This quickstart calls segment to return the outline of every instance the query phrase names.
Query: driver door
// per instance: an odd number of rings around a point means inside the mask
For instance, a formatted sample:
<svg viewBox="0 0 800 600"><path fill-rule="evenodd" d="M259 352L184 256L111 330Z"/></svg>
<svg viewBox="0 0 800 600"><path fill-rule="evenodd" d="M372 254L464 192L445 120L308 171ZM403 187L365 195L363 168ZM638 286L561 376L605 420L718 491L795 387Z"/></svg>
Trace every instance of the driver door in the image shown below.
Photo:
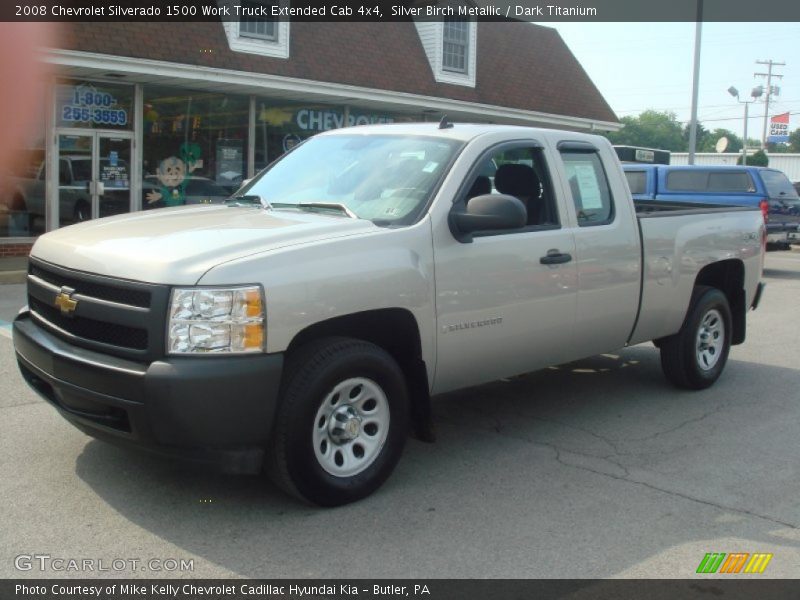
<svg viewBox="0 0 800 600"><path fill-rule="evenodd" d="M556 196L541 146L537 143L516 143L497 147L479 159L462 185L453 210L463 210L472 195L506 193L523 199L531 219L523 228L474 233L471 241L459 241L453 236L438 237L434 248L437 322L437 363L433 389L437 393L527 372L574 358L577 281L574 232L566 222L563 199ZM493 179L482 173L489 170L494 173ZM558 261L547 260L555 255L560 257Z"/></svg>

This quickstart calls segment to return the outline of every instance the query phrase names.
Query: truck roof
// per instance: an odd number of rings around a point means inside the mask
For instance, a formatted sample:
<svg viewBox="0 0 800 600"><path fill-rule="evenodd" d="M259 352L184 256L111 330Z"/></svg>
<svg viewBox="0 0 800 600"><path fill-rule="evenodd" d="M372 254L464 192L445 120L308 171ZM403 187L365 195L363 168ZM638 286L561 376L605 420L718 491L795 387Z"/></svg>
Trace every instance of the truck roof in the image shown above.
<svg viewBox="0 0 800 600"><path fill-rule="evenodd" d="M633 163L622 163L623 169L628 170L688 170L701 169L709 171L744 170L778 170L771 167L767 167L750 165L660 165Z"/></svg>
<svg viewBox="0 0 800 600"><path fill-rule="evenodd" d="M415 122L413 123L401 123L365 125L335 129L325 132L321 135L383 134L396 135L423 135L467 142L484 135L506 131L515 135L525 135L534 137L561 136L567 134L571 136L579 136L588 140L595 138L606 140L602 136L580 132L576 132L564 130L507 125L491 124L453 123L451 128L439 129L439 123L431 122L426 123Z"/></svg>

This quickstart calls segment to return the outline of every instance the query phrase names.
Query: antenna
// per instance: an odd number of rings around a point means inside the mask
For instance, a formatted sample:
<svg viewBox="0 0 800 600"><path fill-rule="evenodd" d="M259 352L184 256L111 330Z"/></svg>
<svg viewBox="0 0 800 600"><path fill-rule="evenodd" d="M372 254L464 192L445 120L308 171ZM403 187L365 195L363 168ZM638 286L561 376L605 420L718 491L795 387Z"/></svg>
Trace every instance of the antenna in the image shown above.
<svg viewBox="0 0 800 600"><path fill-rule="evenodd" d="M453 128L454 125L448 121L448 119L447 115L443 115L442 119L440 121L438 128L441 129L446 129Z"/></svg>

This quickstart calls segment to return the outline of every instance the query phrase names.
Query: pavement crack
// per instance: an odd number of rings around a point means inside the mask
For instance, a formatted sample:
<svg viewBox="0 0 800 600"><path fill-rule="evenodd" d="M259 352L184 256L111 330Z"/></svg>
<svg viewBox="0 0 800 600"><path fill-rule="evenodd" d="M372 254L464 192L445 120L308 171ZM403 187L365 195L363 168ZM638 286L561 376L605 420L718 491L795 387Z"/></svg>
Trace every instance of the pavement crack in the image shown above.
<svg viewBox="0 0 800 600"><path fill-rule="evenodd" d="M0 410L35 404L39 404L44 401L37 399L33 400L7 405L0 407Z"/></svg>
<svg viewBox="0 0 800 600"><path fill-rule="evenodd" d="M729 506L700 498L681 492L665 488L631 477L629 469L612 458L615 455L600 456L558 446L547 442L537 441L525 436L515 435L506 432L500 420L494 416L472 408L474 412L490 418L496 423L490 428L468 425L470 428L489 433L493 433L511 439L546 448L553 451L556 462L564 466L606 477L633 485L640 486L658 492L721 510L749 516L795 530L800 530L800 525L788 522L772 516L758 513L749 509ZM587 466L566 461L564 457L565 453L596 460L604 460L616 466L622 471L623 475L618 475ZM672 429L655 434L647 439L678 429L691 423L704 419L721 409L720 406L700 417L688 420ZM527 417L539 420L543 420L536 417Z"/></svg>
<svg viewBox="0 0 800 600"><path fill-rule="evenodd" d="M726 405L725 403L721 403L701 415L684 421L667 430L659 431L653 434L639 438L629 438L624 441L629 442L635 442L650 441L658 437L672 433L673 433L687 426L701 421L720 412Z"/></svg>
<svg viewBox="0 0 800 600"><path fill-rule="evenodd" d="M743 508L729 506L703 499L681 492L660 487L631 477L627 469L619 465L625 473L623 477L581 465L565 462L561 456L561 450L556 446L545 443L530 441L534 444L547 447L554 451L556 461L565 466L570 467L631 484L640 486L675 497L712 507L717 509L749 516L763 520L799 531L800 526L771 516L762 514Z"/></svg>

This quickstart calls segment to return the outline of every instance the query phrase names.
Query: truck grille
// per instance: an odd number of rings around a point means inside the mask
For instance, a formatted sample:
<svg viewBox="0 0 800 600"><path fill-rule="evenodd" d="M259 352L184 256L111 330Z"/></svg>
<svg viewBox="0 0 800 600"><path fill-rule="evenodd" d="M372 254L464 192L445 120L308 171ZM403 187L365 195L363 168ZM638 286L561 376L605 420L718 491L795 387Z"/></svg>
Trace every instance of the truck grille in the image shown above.
<svg viewBox="0 0 800 600"><path fill-rule="evenodd" d="M109 354L141 361L152 361L163 355L165 318L170 287L101 276L68 269L31 258L28 275L28 302L32 315L41 326L73 344ZM66 315L56 304L56 298L63 293L76 303L74 310Z"/></svg>
<svg viewBox="0 0 800 600"><path fill-rule="evenodd" d="M96 298L118 303L145 308L150 307L151 297L150 291L116 287L95 283L85 280L76 279L66 275L61 276L51 271L32 264L29 270L30 274L58 287L65 286L78 290L83 294Z"/></svg>
<svg viewBox="0 0 800 600"><path fill-rule="evenodd" d="M42 302L35 298L29 297L29 307L47 322L68 333L88 340L92 340L121 347L142 350L146 350L148 345L148 333L146 329L132 327L99 321L87 317L75 318L64 317L59 310Z"/></svg>

